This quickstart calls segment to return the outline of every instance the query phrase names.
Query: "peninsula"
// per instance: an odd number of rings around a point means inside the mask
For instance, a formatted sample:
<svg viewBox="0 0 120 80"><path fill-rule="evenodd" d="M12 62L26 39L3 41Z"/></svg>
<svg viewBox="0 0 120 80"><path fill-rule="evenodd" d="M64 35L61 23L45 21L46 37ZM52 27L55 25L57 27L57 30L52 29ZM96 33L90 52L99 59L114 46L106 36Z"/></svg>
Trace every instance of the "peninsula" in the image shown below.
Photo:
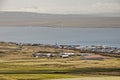
<svg viewBox="0 0 120 80"><path fill-rule="evenodd" d="M17 12L1 11L0 14L0 26L32 26L36 27L34 26L45 27L69 27L86 28L120 28L120 16L104 15L95 15L91 14L93 15L88 14L90 15L74 14L45 14L41 13L25 12Z"/></svg>

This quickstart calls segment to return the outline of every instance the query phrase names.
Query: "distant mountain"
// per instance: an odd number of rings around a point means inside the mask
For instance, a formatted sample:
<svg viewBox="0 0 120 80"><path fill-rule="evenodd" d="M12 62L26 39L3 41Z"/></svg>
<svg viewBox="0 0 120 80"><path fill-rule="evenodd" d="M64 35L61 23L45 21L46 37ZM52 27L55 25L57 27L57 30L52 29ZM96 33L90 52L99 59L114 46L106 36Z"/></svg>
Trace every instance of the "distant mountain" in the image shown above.
<svg viewBox="0 0 120 80"><path fill-rule="evenodd" d="M37 13L27 12L2 12L1 10L0 15L0 26L38 26L45 27L43 26L48 27L99 27L110 28L108 27L112 28L113 27L120 28L120 17L115 16L95 15L87 15L71 14L44 14Z"/></svg>

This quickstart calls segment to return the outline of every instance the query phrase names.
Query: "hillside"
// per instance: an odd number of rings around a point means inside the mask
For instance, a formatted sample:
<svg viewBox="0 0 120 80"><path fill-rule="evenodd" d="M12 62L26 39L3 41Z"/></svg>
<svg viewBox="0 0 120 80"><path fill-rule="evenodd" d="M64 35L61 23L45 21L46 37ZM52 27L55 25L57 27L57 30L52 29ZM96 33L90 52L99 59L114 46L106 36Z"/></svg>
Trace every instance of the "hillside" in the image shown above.
<svg viewBox="0 0 120 80"><path fill-rule="evenodd" d="M119 64L120 59L119 58L109 57L105 57L105 59L103 60L82 60L81 61L80 56L72 56L68 58L53 57L49 58L45 57L40 57L38 58L32 57L32 53L40 51L43 52L49 52L57 54L56 51L73 52L80 53L72 50L63 49L59 49L51 47L41 45L41 46L25 44L23 45L22 46L16 43L8 42L0 42L0 80L46 80L62 78L66 79L67 78L73 78L73 79L77 78L86 77L90 77L90 80L91 80L91 77L98 77L103 80L114 80L119 79L120 73L120 62ZM112 79L106 78L107 76L112 77Z"/></svg>
<svg viewBox="0 0 120 80"><path fill-rule="evenodd" d="M90 27L88 28L95 27L111 28L113 27L118 28L120 27L120 17L107 16L97 15L79 15L75 14L77 15L67 14L69 15L65 14L42 14L38 13L24 12L0 12L0 26L40 26L45 27L43 26L48 27L84 27L82 28L86 27Z"/></svg>

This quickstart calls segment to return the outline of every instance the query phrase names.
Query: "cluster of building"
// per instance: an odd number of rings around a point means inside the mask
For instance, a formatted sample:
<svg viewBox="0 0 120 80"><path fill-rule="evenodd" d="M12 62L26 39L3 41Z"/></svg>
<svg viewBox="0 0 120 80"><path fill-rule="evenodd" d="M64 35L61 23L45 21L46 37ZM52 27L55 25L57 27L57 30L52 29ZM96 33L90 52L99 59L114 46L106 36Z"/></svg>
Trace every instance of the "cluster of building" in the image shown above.
<svg viewBox="0 0 120 80"><path fill-rule="evenodd" d="M37 57L35 58L44 57L49 57L47 58L52 57L53 57L53 54L49 53L36 53L32 54L32 57Z"/></svg>
<svg viewBox="0 0 120 80"><path fill-rule="evenodd" d="M103 53L109 53L112 54L110 53L114 54L118 54L119 56L120 52L120 48L107 46L105 45L94 45L88 46L81 48L80 45L54 45L58 48L65 49L70 49L79 50L85 52L83 51L90 52Z"/></svg>
<svg viewBox="0 0 120 80"><path fill-rule="evenodd" d="M93 46L89 46L82 48L81 49L81 50L86 51L92 52L105 53L116 54L120 54L120 48L112 47L101 45L91 45Z"/></svg>
<svg viewBox="0 0 120 80"><path fill-rule="evenodd" d="M120 48L111 47L102 45L93 45L81 48L80 47L79 45L54 45L55 48L67 49L71 49L78 50L82 52L85 52L83 53L78 54L74 53L62 53L64 52L55 54L51 53L35 53L34 52L33 57L39 58L37 57L53 57L58 56L62 58L68 58L72 56L80 56L81 59L88 60L100 60L104 59L104 57L100 55L104 54L108 54L106 55L113 54L117 55L117 57L120 57L118 55L120 55ZM98 53L96 55L92 55L89 53Z"/></svg>
<svg viewBox="0 0 120 80"><path fill-rule="evenodd" d="M68 58L72 56L75 56L75 53L33 53L32 56L37 58L41 57L45 57L49 58L52 57L57 57L58 56L62 58Z"/></svg>
<svg viewBox="0 0 120 80"><path fill-rule="evenodd" d="M68 58L74 56L80 56L80 59L83 60L103 60L105 58L103 56L99 55L95 55L88 53L79 53L81 54L73 53L55 53L57 54L49 53L35 53L31 55L36 58L46 57L47 58L55 57L66 58Z"/></svg>
<svg viewBox="0 0 120 80"><path fill-rule="evenodd" d="M81 52L88 53L95 53L104 55L108 55L112 56L117 55L115 56L120 57L120 48L107 46L103 45L93 45L84 47L80 47L80 45L60 45L54 44L56 45L51 45L47 44L49 45L41 44L37 44L23 43L25 44L22 43L8 42L9 46L10 44L14 44L20 46L21 49L23 45L24 46L34 46L49 47L53 48L66 49L77 50ZM47 54L43 53L45 54L39 53L33 54L34 57L41 57L39 56L47 57L45 56L50 57L54 56L54 55L50 53L45 53ZM62 58L67 57L74 56L76 54L70 53L58 53L60 54L56 56L64 57ZM3 41L2 43L4 43Z"/></svg>

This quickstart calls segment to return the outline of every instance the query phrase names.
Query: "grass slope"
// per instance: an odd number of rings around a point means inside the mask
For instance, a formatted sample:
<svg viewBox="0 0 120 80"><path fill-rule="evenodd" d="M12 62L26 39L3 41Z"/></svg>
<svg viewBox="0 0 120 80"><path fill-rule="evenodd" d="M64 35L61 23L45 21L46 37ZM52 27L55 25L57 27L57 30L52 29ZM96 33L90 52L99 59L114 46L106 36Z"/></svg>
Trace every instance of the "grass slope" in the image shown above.
<svg viewBox="0 0 120 80"><path fill-rule="evenodd" d="M61 58L57 57L49 58L32 58L31 55L33 52L38 51L46 51L55 52L56 50L56 49L48 47L32 46L23 46L22 48L15 44L1 43L0 44L0 80L37 80L50 79L67 78L71 78L88 77L100 77L100 79L105 77L108 76L116 76L112 78L117 79L120 75L120 60L119 58L105 57L105 59L103 60L80 60L80 58L79 56L75 56L70 58ZM67 52L75 52L77 51L69 50L64 50ZM87 80L86 78L85 80Z"/></svg>

